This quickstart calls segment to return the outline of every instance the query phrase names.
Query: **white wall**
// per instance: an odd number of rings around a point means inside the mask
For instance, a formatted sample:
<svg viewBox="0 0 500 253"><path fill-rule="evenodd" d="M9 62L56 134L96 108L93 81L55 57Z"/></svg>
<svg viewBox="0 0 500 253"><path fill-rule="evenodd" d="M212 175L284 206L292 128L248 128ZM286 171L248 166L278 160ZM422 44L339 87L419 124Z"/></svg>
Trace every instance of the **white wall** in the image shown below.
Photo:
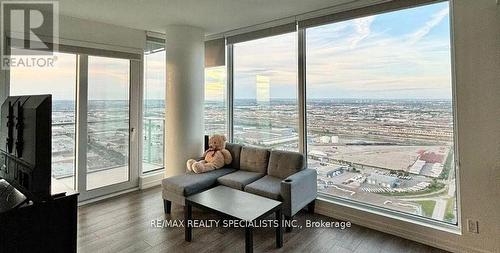
<svg viewBox="0 0 500 253"><path fill-rule="evenodd" d="M495 0L460 0L455 2L454 19L456 78L457 89L459 142L461 195L463 225L467 218L480 220L480 235L465 233L460 239L460 243L500 252L500 7Z"/></svg>
<svg viewBox="0 0 500 253"><path fill-rule="evenodd" d="M204 33L200 28L189 26L171 25L166 27L166 69L167 73L166 106L166 128L168 133L165 137L166 149L165 157L167 162L166 164L165 175L168 177L184 174L186 170L186 161L191 158L195 158L201 156L203 145L203 116L204 82Z"/></svg>
<svg viewBox="0 0 500 253"><path fill-rule="evenodd" d="M103 49L116 50L143 54L143 50L145 46L145 31L128 28L109 24L102 23L65 16L61 16L59 19L60 23L59 31L62 44L66 44L80 46L91 45Z"/></svg>
<svg viewBox="0 0 500 253"><path fill-rule="evenodd" d="M456 252L500 252L500 63L500 7L495 0L453 0L453 18L454 23L455 71L458 133L459 171L460 184L459 188L462 234L454 234L381 216L376 214L369 214L347 207L322 201L318 203L318 213L349 220L362 225ZM479 220L479 234L473 234L467 231L467 219Z"/></svg>
<svg viewBox="0 0 500 253"><path fill-rule="evenodd" d="M142 54L145 46L145 31L133 29L115 25L108 24L82 19L65 16L59 16L59 30L54 32L54 37L59 38L59 44L94 48ZM52 36L52 34L45 30L42 30L37 33L43 39L47 36ZM14 35L22 37L24 31L14 31Z"/></svg>

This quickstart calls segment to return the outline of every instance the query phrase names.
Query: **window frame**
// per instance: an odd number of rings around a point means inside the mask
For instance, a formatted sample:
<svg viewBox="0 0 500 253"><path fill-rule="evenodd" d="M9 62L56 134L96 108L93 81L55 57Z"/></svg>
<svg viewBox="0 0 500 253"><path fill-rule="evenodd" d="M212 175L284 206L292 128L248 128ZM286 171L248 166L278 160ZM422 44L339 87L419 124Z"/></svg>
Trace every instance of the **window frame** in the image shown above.
<svg viewBox="0 0 500 253"><path fill-rule="evenodd" d="M166 127L166 120L164 120L163 134L164 138L163 142L163 166L157 168L149 171L144 171L143 162L143 155L144 141L143 137L144 131L144 99L146 83L145 77L146 77L145 55L146 57L145 47L142 57L141 78L140 82L139 95L139 116L138 127L139 131L138 131L137 135L141 137L138 142L139 148L138 157L139 163L139 174L141 177L150 176L158 174L163 174L166 167L166 161L165 157L166 147L165 143ZM165 45L165 38L160 34L147 33L146 38L146 44L149 42L157 44L161 44ZM165 46L162 50L149 52L152 54L164 51L166 56L166 49ZM165 107L167 97L165 92ZM166 64L166 58L165 61ZM166 72L165 75L166 78ZM166 113L165 116L166 119Z"/></svg>

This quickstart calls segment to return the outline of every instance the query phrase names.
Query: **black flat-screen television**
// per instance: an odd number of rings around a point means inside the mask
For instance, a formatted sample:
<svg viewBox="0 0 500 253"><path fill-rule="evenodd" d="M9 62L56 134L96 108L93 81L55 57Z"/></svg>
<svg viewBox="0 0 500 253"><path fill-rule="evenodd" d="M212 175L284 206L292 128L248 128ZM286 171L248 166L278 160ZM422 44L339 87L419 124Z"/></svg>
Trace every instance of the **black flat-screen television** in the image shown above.
<svg viewBox="0 0 500 253"><path fill-rule="evenodd" d="M42 201L51 197L51 130L52 100L51 95L34 95L32 96L12 96L8 97L1 107L0 130L0 176L30 199L34 201Z"/></svg>

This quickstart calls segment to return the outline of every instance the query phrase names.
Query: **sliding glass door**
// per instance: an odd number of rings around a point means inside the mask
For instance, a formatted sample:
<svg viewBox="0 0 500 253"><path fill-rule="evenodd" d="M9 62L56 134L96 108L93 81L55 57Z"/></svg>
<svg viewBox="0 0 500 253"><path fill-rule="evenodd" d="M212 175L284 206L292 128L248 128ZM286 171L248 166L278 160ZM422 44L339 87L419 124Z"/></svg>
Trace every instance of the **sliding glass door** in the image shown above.
<svg viewBox="0 0 500 253"><path fill-rule="evenodd" d="M56 61L54 66L38 67L12 67L10 71L10 95L23 95L52 94L53 99L52 130L52 187L63 187L76 190L80 193L80 201L93 198L138 186L139 150L137 132L138 125L140 74L141 62L124 56L114 57L92 56L73 52L71 53L55 53ZM16 50L12 48L12 54L16 55Z"/></svg>

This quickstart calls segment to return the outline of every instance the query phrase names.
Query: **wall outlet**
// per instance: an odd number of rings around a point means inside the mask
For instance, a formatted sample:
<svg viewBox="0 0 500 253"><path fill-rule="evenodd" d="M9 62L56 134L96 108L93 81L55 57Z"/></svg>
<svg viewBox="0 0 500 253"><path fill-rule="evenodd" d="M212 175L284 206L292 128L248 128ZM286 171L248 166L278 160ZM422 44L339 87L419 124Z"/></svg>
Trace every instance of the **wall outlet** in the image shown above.
<svg viewBox="0 0 500 253"><path fill-rule="evenodd" d="M467 228L469 232L478 234L479 232L479 222L475 220L473 220L467 219Z"/></svg>

